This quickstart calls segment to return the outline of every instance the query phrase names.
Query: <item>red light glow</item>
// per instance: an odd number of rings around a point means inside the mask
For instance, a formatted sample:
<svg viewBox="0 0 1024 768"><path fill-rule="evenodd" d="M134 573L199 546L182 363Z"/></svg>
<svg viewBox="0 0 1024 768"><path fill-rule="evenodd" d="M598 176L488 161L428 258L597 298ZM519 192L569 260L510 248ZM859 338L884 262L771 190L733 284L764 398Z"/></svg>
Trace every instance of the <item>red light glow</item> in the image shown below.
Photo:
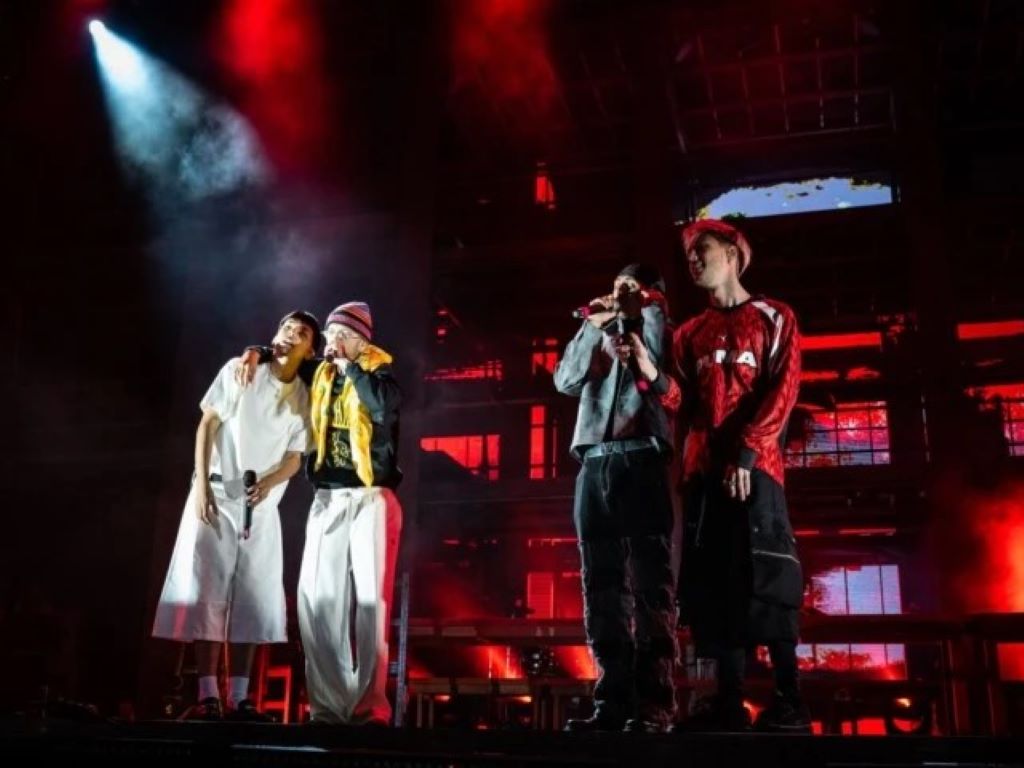
<svg viewBox="0 0 1024 768"><path fill-rule="evenodd" d="M223 7L220 23L215 30L211 45L214 54L238 90L242 110L254 123L276 165L285 168L299 164L307 164L317 159L316 153L326 146L329 133L330 97L322 63L324 44L322 36L323 24L313 13L311 4L297 0L230 0Z"/></svg>
<svg viewBox="0 0 1024 768"><path fill-rule="evenodd" d="M1011 336L1024 335L1024 320L1006 320L989 322L963 323L957 324L957 335L959 339L965 341L1008 337Z"/></svg>
<svg viewBox="0 0 1024 768"><path fill-rule="evenodd" d="M856 333L803 336L801 340L801 348L803 352L857 348L881 348L882 336L880 332L862 332Z"/></svg>

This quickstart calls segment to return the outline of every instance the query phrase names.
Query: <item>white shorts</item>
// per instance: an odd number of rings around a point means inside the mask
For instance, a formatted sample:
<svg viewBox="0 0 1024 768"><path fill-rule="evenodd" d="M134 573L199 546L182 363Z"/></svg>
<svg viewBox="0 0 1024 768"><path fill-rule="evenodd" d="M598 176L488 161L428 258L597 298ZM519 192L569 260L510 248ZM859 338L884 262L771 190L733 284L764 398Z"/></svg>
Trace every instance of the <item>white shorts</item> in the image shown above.
<svg viewBox="0 0 1024 768"><path fill-rule="evenodd" d="M240 481L210 482L219 514L211 525L203 524L196 515L194 484L187 499L170 565L156 612L153 636L183 641L205 640L221 642L262 644L286 641L286 606L283 582L283 560L281 530L278 505L284 489L283 484L274 488L266 499L253 510L250 538L241 539L244 514L244 492Z"/></svg>

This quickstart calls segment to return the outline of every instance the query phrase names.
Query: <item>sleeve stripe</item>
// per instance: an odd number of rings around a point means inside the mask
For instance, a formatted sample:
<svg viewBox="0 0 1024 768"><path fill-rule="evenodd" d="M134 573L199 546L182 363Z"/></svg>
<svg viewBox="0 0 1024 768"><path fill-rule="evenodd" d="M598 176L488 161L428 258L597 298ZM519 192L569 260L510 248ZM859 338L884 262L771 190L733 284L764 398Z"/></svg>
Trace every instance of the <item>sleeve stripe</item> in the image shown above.
<svg viewBox="0 0 1024 768"><path fill-rule="evenodd" d="M782 313L762 301L753 301L752 305L765 314L774 327L774 334L772 343L769 354L769 364L773 363L777 354L779 349L784 322L784 318Z"/></svg>

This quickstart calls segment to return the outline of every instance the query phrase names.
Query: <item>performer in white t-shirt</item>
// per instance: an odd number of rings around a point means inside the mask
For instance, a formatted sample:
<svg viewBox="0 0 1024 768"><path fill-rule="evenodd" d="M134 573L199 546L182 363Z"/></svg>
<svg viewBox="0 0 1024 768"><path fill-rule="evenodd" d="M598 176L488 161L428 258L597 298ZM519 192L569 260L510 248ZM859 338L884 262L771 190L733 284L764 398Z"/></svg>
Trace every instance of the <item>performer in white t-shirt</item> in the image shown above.
<svg viewBox="0 0 1024 768"><path fill-rule="evenodd" d="M300 364L313 356L321 334L317 320L309 313L297 311L282 318L272 343L273 362L259 368L252 384L244 389L235 382L236 358L226 363L201 401L202 416L195 441L195 477L182 518L170 565L156 612L153 636L194 643L199 677L198 703L186 715L189 719L220 720L223 716L217 675L225 641L229 647L228 718L242 720L266 720L248 696L249 673L258 644L286 642L286 606L283 582L283 555L278 505L290 478L298 471L308 442L309 394L297 373ZM253 470L257 480L246 492L243 474ZM247 496L251 507L251 529L245 530Z"/></svg>

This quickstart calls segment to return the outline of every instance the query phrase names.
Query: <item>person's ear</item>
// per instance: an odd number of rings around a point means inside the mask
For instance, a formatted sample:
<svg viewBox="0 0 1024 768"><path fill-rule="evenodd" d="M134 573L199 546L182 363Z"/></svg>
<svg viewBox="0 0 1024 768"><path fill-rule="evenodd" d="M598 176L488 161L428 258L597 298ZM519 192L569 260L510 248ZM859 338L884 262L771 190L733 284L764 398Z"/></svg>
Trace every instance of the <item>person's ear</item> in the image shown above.
<svg viewBox="0 0 1024 768"><path fill-rule="evenodd" d="M741 261L739 247L730 243L727 247L729 251L731 259L735 262L737 274L739 273L740 269Z"/></svg>

